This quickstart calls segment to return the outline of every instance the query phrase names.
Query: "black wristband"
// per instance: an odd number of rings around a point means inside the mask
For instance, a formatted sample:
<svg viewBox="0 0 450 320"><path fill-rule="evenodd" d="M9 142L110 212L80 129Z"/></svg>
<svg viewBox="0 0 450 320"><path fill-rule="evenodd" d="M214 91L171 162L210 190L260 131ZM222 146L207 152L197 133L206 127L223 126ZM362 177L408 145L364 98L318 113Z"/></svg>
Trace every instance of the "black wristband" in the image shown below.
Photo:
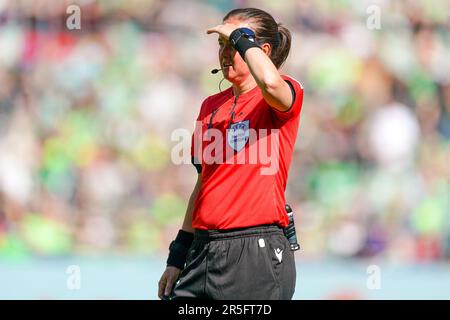
<svg viewBox="0 0 450 320"><path fill-rule="evenodd" d="M240 30L242 29L235 29L230 35L230 39L233 46L239 53L244 60L245 62L245 52L249 49L255 47L260 48L260 47L256 42L255 38L253 37L249 37Z"/></svg>
<svg viewBox="0 0 450 320"><path fill-rule="evenodd" d="M175 240L171 242L169 249L169 255L167 261L167 266L173 266L183 270L185 264L188 251L193 241L194 236L193 233L187 232L183 230L179 230L179 231Z"/></svg>

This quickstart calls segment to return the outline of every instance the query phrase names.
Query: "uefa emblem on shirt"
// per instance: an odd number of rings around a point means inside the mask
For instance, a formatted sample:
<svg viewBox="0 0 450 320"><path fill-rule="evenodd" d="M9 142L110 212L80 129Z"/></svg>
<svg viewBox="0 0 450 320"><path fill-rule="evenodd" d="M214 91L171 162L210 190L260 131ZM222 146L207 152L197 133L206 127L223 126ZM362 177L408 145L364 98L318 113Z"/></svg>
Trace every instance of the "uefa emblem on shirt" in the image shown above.
<svg viewBox="0 0 450 320"><path fill-rule="evenodd" d="M230 147L234 150L239 152L239 151L243 149L249 138L249 120L245 120L235 123L231 124L227 131L227 142Z"/></svg>

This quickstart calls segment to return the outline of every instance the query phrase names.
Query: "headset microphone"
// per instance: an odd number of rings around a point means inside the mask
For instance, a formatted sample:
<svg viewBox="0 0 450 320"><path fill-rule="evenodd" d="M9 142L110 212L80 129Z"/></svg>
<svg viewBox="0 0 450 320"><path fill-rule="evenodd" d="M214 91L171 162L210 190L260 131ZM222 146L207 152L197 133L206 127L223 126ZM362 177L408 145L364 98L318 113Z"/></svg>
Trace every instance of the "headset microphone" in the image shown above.
<svg viewBox="0 0 450 320"><path fill-rule="evenodd" d="M211 72L212 74L216 74L223 69L221 67L220 69L214 68L216 69L212 69ZM223 77L219 83L219 91L222 92L221 87L222 82L226 79Z"/></svg>

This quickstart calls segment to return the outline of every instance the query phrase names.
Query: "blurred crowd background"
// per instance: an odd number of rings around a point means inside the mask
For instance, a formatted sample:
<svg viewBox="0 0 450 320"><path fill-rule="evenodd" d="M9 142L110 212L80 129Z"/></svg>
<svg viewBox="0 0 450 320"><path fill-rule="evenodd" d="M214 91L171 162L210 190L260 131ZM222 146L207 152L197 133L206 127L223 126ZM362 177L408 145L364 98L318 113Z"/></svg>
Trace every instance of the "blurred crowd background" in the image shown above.
<svg viewBox="0 0 450 320"><path fill-rule="evenodd" d="M293 207L304 260L334 257L354 259L380 257L393 261L410 262L448 260L450 255L450 3L446 0L418 1L227 1L135 0L13 1L1 0L0 5L0 259L17 259L76 255L123 254L140 255L159 254L163 257L182 222L188 199L196 180L196 171L191 164L176 165L171 162L172 132L182 127L192 132L202 99L217 91L221 75L211 75L210 70L218 66L216 35L206 36L206 29L219 23L227 12L236 7L254 6L266 10L291 30L293 37L291 53L282 71L300 80L306 90L299 133L286 194L287 201ZM65 11L71 3L81 7L81 30L67 30L66 21L70 15ZM381 26L377 28L367 20L379 9Z"/></svg>

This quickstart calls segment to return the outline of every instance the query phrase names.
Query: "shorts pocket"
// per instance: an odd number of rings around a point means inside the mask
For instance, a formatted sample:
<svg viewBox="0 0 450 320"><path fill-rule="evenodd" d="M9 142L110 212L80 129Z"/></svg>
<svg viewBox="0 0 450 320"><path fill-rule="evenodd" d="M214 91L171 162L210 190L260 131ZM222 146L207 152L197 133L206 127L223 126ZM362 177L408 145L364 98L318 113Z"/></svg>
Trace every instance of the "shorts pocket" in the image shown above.
<svg viewBox="0 0 450 320"><path fill-rule="evenodd" d="M202 253L205 243L200 241L195 241L194 239L194 241L191 245L186 256L186 260L184 270L188 270L192 268L193 266L197 264L197 261L199 257Z"/></svg>
<svg viewBox="0 0 450 320"><path fill-rule="evenodd" d="M283 234L277 234L269 237L266 245L271 268L275 278L280 288L280 299L291 299L295 291L296 277L294 254L290 249L289 242Z"/></svg>

